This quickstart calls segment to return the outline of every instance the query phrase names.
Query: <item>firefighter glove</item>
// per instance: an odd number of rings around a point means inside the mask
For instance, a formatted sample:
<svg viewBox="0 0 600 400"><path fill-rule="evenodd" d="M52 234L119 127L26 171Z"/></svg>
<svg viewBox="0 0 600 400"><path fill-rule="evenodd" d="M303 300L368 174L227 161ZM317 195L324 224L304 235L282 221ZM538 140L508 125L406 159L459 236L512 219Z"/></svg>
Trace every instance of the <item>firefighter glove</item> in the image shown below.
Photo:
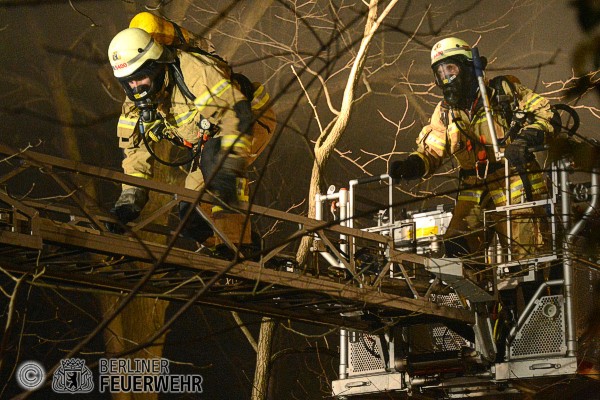
<svg viewBox="0 0 600 400"><path fill-rule="evenodd" d="M505 150L504 155L511 165L516 167L521 166L531 161L532 156L527 147L529 147L525 139L518 138L509 144L508 144Z"/></svg>
<svg viewBox="0 0 600 400"><path fill-rule="evenodd" d="M111 232L121 234L125 232L124 225L136 219L140 214L148 200L148 194L146 189L134 187L123 190L119 198L112 209L111 208L110 213L117 217L121 224L109 223L106 224L107 229Z"/></svg>
<svg viewBox="0 0 600 400"><path fill-rule="evenodd" d="M251 134L252 126L254 122L254 117L253 115L250 101L244 100L236 103L233 108L239 121L238 126L238 131L242 132L243 136ZM231 135L234 136L239 136L237 135Z"/></svg>
<svg viewBox="0 0 600 400"><path fill-rule="evenodd" d="M425 171L425 163L419 156L415 155L410 155L407 159L398 161L391 162L389 176L397 182L402 179L408 180L420 178L424 175Z"/></svg>
<svg viewBox="0 0 600 400"><path fill-rule="evenodd" d="M542 145L544 142L544 132L538 129L524 128L519 133L517 137L509 144L507 146L505 150L505 158L515 167L521 166L536 159L533 154L528 148Z"/></svg>

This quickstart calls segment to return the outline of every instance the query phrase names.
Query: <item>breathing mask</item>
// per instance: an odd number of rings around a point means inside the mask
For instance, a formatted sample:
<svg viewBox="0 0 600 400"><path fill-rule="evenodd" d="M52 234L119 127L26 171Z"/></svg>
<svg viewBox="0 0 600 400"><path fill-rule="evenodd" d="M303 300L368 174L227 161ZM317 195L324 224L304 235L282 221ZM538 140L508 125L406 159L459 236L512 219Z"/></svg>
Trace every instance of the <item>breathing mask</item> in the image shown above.
<svg viewBox="0 0 600 400"><path fill-rule="evenodd" d="M137 70L133 74L118 79L123 87L128 98L136 103L141 102L146 102L153 99L158 92L163 88L165 80L166 70L165 64L158 63L151 61Z"/></svg>
<svg viewBox="0 0 600 400"><path fill-rule="evenodd" d="M448 57L436 63L431 67L434 73L436 85L442 89L444 98L447 104L452 107L456 107L465 109L470 107L477 93L478 87L478 83L471 63L465 60L460 60L459 57Z"/></svg>

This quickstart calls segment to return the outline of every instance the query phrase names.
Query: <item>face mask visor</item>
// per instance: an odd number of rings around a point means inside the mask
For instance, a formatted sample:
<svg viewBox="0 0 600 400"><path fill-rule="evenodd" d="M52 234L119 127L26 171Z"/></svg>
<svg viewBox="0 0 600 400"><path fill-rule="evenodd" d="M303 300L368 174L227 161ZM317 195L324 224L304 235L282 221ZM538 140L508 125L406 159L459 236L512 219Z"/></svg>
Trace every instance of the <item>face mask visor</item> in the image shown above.
<svg viewBox="0 0 600 400"><path fill-rule="evenodd" d="M435 82L438 87L442 87L446 86L450 84L457 78L461 71L461 68L459 64L451 61L445 62L443 61L434 66L433 70L435 79Z"/></svg>
<svg viewBox="0 0 600 400"><path fill-rule="evenodd" d="M137 79L128 80L127 84L135 101L139 101L144 100L148 97L152 89L152 81L150 77L144 76L146 77L140 77Z"/></svg>
<svg viewBox="0 0 600 400"><path fill-rule="evenodd" d="M132 101L136 102L148 100L158 93L163 86L165 75L165 68L162 64L150 63L141 68L133 74L119 79L119 81L124 89L127 96Z"/></svg>

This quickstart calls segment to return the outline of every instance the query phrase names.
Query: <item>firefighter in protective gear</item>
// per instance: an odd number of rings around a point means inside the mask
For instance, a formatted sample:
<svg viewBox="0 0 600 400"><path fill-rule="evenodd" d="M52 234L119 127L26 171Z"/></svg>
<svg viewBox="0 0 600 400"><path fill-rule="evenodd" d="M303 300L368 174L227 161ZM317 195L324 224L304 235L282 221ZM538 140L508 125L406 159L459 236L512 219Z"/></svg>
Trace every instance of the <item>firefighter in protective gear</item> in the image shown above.
<svg viewBox="0 0 600 400"><path fill-rule="evenodd" d="M212 214L214 226L237 245L250 244L250 224L244 224L245 215L231 212L230 206L238 206L247 201L246 168L262 149L275 128L274 115L267 107L268 97L262 86L257 86L252 101L243 95L238 85L231 81L231 69L218 58L205 54L192 53L162 45L143 29L129 28L117 34L109 44L108 55L115 76L123 87L127 96L123 106L117 129L119 144L124 153L123 170L128 175L151 179L153 175L152 152L143 140L140 129L155 141L163 137L174 137L191 148L198 150L185 181L185 188L200 191L208 177L215 175L206 188L220 200L213 206L202 204L202 208ZM149 198L145 189L123 184L122 193L111 212L124 224L137 218ZM182 234L201 243L213 235L212 227L195 211L188 220ZM254 124L256 111L262 114L266 109L266 124ZM180 215L185 215L191 204L181 202ZM216 168L222 157L226 157L220 168Z"/></svg>
<svg viewBox="0 0 600 400"><path fill-rule="evenodd" d="M465 41L457 38L446 38L435 44L431 51L431 63L436 85L443 91L443 100L437 104L429 124L423 127L417 139L417 149L404 160L394 161L390 166L389 175L395 179L414 179L431 176L442 164L444 159L454 156L459 166L460 187L452 219L446 232L444 240L447 257L474 256L485 249L482 215L477 218L474 214L506 205L508 195L512 204L543 198L547 192L545 181L535 158L529 151L531 147L543 144L553 129L550 122L553 114L549 101L519 83L514 77L499 77L485 84L490 98L496 133L510 167L510 191L506 194L505 167L503 159L497 159L474 69L471 48ZM541 226L544 222L545 211L540 207L511 211L511 241L510 248L515 259L544 249ZM492 218L496 218L495 230L505 249L510 245L507 241L506 213L491 213ZM499 104L501 99L511 104Z"/></svg>

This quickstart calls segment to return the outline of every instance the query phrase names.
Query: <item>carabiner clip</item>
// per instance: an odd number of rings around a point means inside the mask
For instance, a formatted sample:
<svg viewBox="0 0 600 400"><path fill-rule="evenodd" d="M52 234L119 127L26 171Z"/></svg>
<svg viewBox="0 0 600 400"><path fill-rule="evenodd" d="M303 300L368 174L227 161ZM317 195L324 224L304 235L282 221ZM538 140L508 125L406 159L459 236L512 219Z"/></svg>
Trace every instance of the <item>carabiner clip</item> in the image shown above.
<svg viewBox="0 0 600 400"><path fill-rule="evenodd" d="M477 160L475 164L476 176L477 178L481 180L485 180L487 177L489 166L489 159L484 159L486 160ZM480 166L481 164L485 164L484 173L482 178L480 175Z"/></svg>

